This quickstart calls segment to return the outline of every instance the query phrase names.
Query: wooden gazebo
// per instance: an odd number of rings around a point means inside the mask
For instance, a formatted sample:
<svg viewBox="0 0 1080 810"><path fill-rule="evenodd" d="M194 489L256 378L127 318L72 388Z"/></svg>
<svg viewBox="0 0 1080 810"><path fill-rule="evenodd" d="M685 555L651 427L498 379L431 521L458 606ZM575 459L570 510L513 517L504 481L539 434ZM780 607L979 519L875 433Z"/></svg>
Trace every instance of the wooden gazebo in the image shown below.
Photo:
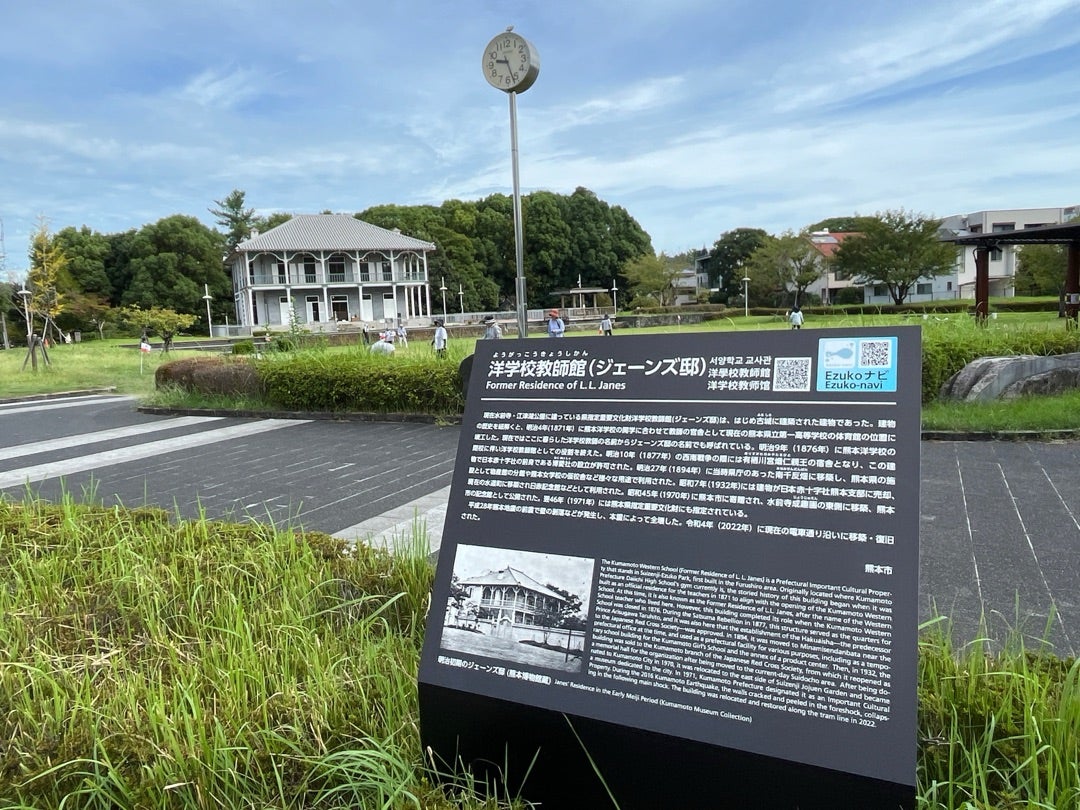
<svg viewBox="0 0 1080 810"><path fill-rule="evenodd" d="M1080 222L1069 223L1048 225L1010 231L959 235L949 240L958 245L974 247L976 275L975 284L975 315L981 322L987 318L989 310L989 257L991 251L1003 245L1047 244L1064 244L1068 246L1065 280L1065 315L1076 322L1080 308Z"/></svg>

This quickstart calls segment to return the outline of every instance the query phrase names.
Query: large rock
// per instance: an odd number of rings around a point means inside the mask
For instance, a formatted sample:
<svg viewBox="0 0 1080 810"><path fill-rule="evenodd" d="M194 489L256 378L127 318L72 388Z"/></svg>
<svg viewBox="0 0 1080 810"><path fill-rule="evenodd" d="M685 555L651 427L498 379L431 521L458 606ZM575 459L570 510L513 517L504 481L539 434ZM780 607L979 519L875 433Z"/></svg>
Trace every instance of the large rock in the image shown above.
<svg viewBox="0 0 1080 810"><path fill-rule="evenodd" d="M943 385L940 394L940 398L972 401L984 401L1013 398L1030 394L1054 394L1080 387L1080 352L1056 356L1040 356L1028 355L980 358L970 363Z"/></svg>

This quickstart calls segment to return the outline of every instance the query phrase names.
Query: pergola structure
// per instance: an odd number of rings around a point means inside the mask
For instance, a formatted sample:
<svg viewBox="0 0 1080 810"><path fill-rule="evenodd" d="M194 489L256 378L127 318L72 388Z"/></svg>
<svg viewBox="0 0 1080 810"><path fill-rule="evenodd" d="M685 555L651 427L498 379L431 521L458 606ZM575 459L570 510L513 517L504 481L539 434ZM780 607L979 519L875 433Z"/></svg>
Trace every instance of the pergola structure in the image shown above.
<svg viewBox="0 0 1080 810"><path fill-rule="evenodd" d="M1067 223L1041 226L1011 231L972 234L954 237L950 241L962 246L974 247L976 272L975 287L975 316L980 321L985 321L988 315L989 283L989 257L991 251L1003 245L1048 244L1064 244L1068 246L1065 282L1065 316L1076 321L1080 312L1080 223Z"/></svg>

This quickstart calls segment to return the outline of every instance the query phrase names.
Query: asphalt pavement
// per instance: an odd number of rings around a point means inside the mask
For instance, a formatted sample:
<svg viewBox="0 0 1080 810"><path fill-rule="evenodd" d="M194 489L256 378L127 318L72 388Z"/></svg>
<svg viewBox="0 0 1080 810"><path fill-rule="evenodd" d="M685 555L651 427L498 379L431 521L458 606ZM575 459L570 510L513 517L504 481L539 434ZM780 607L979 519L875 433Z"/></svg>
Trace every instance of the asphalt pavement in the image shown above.
<svg viewBox="0 0 1080 810"><path fill-rule="evenodd" d="M425 529L432 551L438 550L460 427L422 423L141 413L132 398L96 394L74 397L0 402L0 493L11 499L30 493L54 500L67 491L78 499L127 506L155 505L188 517L254 521L327 532L351 540L386 546L410 541L415 526ZM1009 441L939 440L922 442L920 604L921 617L948 616L957 641L974 640L982 627L997 641L1016 631L1029 647L1045 644L1062 656L1075 656L1080 648L1080 516L1074 472L1080 459L1080 441Z"/></svg>

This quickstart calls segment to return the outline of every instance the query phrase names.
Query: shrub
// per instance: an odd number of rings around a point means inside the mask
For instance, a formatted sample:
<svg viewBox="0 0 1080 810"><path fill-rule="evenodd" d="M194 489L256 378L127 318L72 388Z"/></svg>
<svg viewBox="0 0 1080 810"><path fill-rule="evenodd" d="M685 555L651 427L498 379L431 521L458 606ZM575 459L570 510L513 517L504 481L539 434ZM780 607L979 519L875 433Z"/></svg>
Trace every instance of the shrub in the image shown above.
<svg viewBox="0 0 1080 810"><path fill-rule="evenodd" d="M260 396L263 391L263 385L257 371L251 362L245 359L233 360L229 358L212 356L186 358L166 363L160 366L155 373L155 383L157 387L175 386L190 392L211 395L240 396Z"/></svg>
<svg viewBox="0 0 1080 810"><path fill-rule="evenodd" d="M250 355L254 353L255 349L253 340L244 340L233 343L232 350L232 355Z"/></svg>
<svg viewBox="0 0 1080 810"><path fill-rule="evenodd" d="M421 359L372 356L360 350L347 353L306 352L262 360L257 366L269 400L288 410L346 412L460 414L464 407L458 363L449 358L441 359L427 356Z"/></svg>

